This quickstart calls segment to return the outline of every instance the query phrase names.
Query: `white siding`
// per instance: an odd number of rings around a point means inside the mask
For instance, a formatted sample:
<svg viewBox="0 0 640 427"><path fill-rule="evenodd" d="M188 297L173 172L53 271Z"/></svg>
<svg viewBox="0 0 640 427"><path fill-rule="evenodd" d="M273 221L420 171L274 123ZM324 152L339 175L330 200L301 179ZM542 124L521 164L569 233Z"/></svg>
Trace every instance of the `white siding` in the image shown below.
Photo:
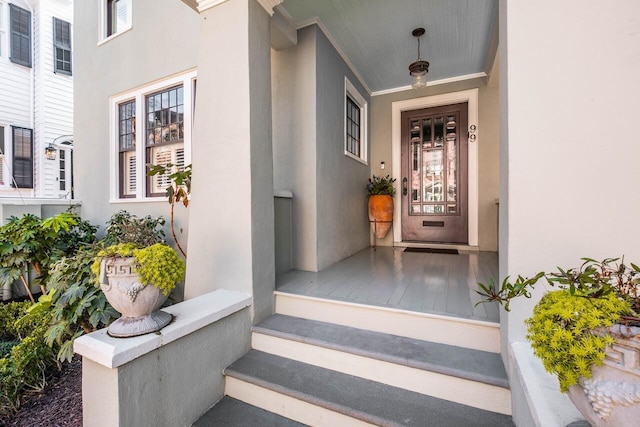
<svg viewBox="0 0 640 427"><path fill-rule="evenodd" d="M57 179L59 162L44 159L44 148L56 138L73 133L73 76L54 73L53 34L53 17L69 22L73 31L73 2L69 0L49 0L43 1L31 0L28 4L23 0L0 0L0 126L18 126L34 129L34 191L28 193L38 197L50 197L57 198L61 196ZM32 39L33 69L12 63L9 59L8 31L9 27L9 2L32 12ZM15 195L15 190L10 188L10 180L5 171L5 186L0 186L0 195ZM10 160L11 141L10 134L7 130L5 141L6 151Z"/></svg>

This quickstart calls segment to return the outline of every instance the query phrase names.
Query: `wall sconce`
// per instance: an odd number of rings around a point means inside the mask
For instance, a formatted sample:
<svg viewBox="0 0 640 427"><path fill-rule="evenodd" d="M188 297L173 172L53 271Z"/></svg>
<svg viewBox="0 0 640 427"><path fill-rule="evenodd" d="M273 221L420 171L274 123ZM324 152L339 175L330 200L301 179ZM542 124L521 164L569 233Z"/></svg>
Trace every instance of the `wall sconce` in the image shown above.
<svg viewBox="0 0 640 427"><path fill-rule="evenodd" d="M56 158L57 151L55 147L51 143L46 147L45 148L45 158L48 160L55 160Z"/></svg>
<svg viewBox="0 0 640 427"><path fill-rule="evenodd" d="M380 169L383 170L385 169L385 163L383 160L380 164Z"/></svg>
<svg viewBox="0 0 640 427"><path fill-rule="evenodd" d="M412 83L412 87L415 89L427 86L426 75L428 72L429 62L425 61L420 58L420 38L425 32L425 28L417 28L412 31L412 35L417 38L418 44L418 56L417 60L409 65L409 70L413 80Z"/></svg>

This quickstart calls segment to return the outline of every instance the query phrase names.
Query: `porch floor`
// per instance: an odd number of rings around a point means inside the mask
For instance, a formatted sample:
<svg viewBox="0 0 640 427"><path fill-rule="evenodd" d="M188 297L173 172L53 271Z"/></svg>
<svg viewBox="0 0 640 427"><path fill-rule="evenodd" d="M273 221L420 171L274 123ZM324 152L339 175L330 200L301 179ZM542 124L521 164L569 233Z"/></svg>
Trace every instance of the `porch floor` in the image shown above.
<svg viewBox="0 0 640 427"><path fill-rule="evenodd" d="M488 283L491 278L498 279L498 255L494 252L461 252L457 255L434 253L403 252L405 248L378 247L365 249L317 273L294 270L278 276L276 280L276 291L367 305L493 322L499 322L499 310L496 303L475 305L480 299L476 291L478 282Z"/></svg>

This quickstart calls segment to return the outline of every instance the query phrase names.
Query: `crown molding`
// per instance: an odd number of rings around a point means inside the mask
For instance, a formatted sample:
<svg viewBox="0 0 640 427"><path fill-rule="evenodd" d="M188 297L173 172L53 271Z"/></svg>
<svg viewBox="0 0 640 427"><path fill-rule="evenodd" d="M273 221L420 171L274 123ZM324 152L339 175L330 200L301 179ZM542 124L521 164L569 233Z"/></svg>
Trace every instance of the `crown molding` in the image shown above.
<svg viewBox="0 0 640 427"><path fill-rule="evenodd" d="M476 73L438 80L432 81L428 81L426 87L430 87L440 85L462 81L475 79L478 78L487 77L487 75L484 71L479 73ZM371 93L371 96L377 96L400 92L410 90L414 90L411 85L406 85L408 86L403 86L394 88L377 91Z"/></svg>

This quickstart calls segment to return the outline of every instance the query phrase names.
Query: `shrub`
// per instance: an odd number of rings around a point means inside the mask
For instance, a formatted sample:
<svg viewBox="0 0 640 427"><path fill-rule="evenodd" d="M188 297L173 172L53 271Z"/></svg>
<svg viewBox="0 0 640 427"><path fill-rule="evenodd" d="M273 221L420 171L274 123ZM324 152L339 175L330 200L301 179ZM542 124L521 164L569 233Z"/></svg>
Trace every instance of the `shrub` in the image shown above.
<svg viewBox="0 0 640 427"><path fill-rule="evenodd" d="M48 326L50 314L45 312L25 318L24 315L29 305L28 301L23 303L0 304L0 330L16 334L13 339L21 341L10 349L10 353L0 359L0 416L7 416L13 414L19 408L24 397L28 394L41 391L46 383L47 373L56 363L52 348L47 345L44 339L44 333Z"/></svg>
<svg viewBox="0 0 640 427"><path fill-rule="evenodd" d="M131 243L140 248L158 243L164 242L164 232L162 227L165 223L164 218L160 217L154 218L148 215L142 218L139 218L123 209L112 216L107 223L106 235L102 242L107 246L123 243Z"/></svg>

